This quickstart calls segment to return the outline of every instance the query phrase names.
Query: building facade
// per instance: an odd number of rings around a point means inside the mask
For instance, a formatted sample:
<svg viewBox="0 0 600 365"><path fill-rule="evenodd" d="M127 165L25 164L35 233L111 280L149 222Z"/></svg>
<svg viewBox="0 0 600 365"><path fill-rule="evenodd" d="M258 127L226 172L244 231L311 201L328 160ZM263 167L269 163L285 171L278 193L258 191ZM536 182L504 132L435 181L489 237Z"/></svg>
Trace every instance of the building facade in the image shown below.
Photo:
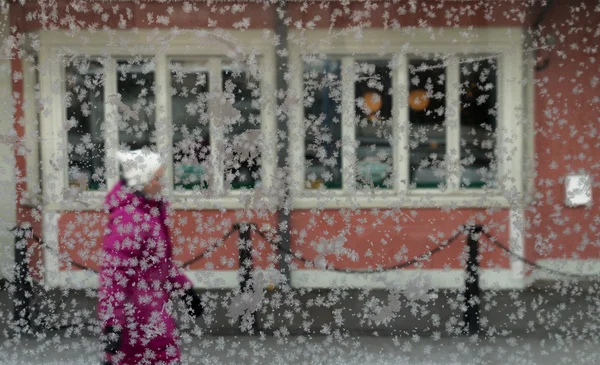
<svg viewBox="0 0 600 365"><path fill-rule="evenodd" d="M215 245L236 222L255 222L262 231L275 232L285 184L288 188L290 250L318 263L324 258L338 268L361 270L389 267L427 252L456 233L462 224L480 224L518 256L566 271L596 271L598 254L597 205L565 206L565 177L583 172L596 181L600 93L589 75L597 74L598 10L590 0L582 6L543 6L522 1L487 4L451 2L361 1L307 3L289 2L284 11L288 51L279 55L276 6L250 2L188 2L168 4L133 2L102 4L57 1L43 8L36 3L11 4L5 46L11 50L11 77L3 79L4 90L12 90L11 121L16 138L4 153L6 166L13 169L15 178L5 184L15 191L15 224L30 226L44 240L44 248L30 240L33 274L52 286L95 287L95 274L67 265L64 257L97 270L106 215L103 211L104 194L119 179L115 153L118 148L153 148L168 157L167 182L174 212L172 232L178 259L184 262ZM425 277L433 288L458 288L464 286L464 235L454 244L409 268L373 274L335 272L294 260L290 262L292 287L401 288ZM482 286L492 288L523 288L536 278L523 262L482 238L481 247ZM238 287L238 250L234 234L210 255L186 268L199 288ZM257 235L253 236L254 264L270 284L276 283L280 250ZM285 59L287 90L278 90L277 70ZM280 143L285 140L288 169L279 169ZM548 35L559 42L546 52ZM288 124L284 131L278 127L280 117ZM547 59L547 67L535 69ZM4 246L13 245L8 235Z"/></svg>

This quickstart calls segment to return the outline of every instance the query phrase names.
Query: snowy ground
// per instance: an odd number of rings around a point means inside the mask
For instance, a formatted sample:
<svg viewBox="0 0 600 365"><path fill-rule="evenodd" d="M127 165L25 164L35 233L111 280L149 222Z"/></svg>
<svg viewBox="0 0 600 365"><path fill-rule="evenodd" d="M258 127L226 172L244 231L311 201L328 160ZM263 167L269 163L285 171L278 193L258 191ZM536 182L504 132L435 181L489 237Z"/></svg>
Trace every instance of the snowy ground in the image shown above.
<svg viewBox="0 0 600 365"><path fill-rule="evenodd" d="M304 337L293 335L281 335L292 329L285 320L272 327L279 328L275 336L221 336L213 331L222 326L236 327L226 322L225 309L221 308L209 330L203 322L193 330L213 334L196 336L189 327L183 330L183 364L246 365L254 364L376 365L484 365L555 365L600 364L600 288L594 287L589 290L569 291L542 289L528 293L499 293L494 296L484 295L483 315L486 331L493 329L496 337L476 340L465 337L448 337L447 326L453 318L461 317L449 309L448 303L454 297L450 294L441 295L436 303L421 307L425 314L411 315L410 306L405 305L390 328L411 332L420 330L429 335L398 337L383 337L350 335L343 337L337 334L332 309L306 307L317 334L326 327L331 333L327 336ZM44 338L22 337L8 337L7 323L12 314L12 305L6 293L0 292L0 365L99 365L99 342L92 334L74 335L66 330L47 332ZM93 312L95 300L80 295L61 300L65 303L75 302L82 307L64 309L65 313ZM344 330L351 332L360 328L359 319L350 314L345 317ZM351 309L366 307L365 303L344 302L337 304L353 313ZM424 330L432 326L428 313L435 313L438 317L437 332ZM360 333L372 333L386 328L365 328ZM275 318L283 318L288 308L281 307ZM311 298L303 298L304 303Z"/></svg>
<svg viewBox="0 0 600 365"><path fill-rule="evenodd" d="M358 365L385 364L409 365L458 364L462 365L477 364L500 364L504 365L533 364L555 365L562 364L600 364L600 356L596 350L598 346L595 340L544 340L540 336L534 337L474 340L467 338L432 338L352 337L335 340L335 336L309 338L290 336L279 340L275 337L239 337L233 336L221 337L207 336L184 345L183 354L183 364L330 364ZM97 357L97 340L91 337L65 338L63 333L38 341L31 339L15 339L3 340L0 365L59 365L76 365L99 364Z"/></svg>

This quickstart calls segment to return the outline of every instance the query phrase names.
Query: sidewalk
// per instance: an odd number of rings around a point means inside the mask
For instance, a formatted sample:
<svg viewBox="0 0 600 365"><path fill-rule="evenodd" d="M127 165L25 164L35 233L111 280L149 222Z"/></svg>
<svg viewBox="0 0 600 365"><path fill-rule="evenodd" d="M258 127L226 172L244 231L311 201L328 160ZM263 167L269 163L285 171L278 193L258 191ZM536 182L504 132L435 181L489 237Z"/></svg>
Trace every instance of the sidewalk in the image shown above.
<svg viewBox="0 0 600 365"><path fill-rule="evenodd" d="M507 365L528 364L555 365L600 364L600 355L597 351L597 340L591 341L545 340L533 337L473 341L467 338L442 338L437 340L430 338L402 338L354 337L342 339L333 336L310 338L292 336L284 338L264 337L208 336L201 339L195 338L183 348L183 364L240 365L258 364L265 365L272 364L291 365L295 364L384 365L451 365L490 364ZM2 344L0 355L0 365L80 365L97 364L97 340L91 337L75 338L65 338L64 334L56 334L41 341L29 339L7 341Z"/></svg>
<svg viewBox="0 0 600 365"><path fill-rule="evenodd" d="M267 293L258 318L260 328L267 326L275 330L273 336L250 336L228 335L236 332L237 325L230 323L227 314L229 291L214 291L210 293L215 309L206 311L211 323L200 320L194 325L181 326L183 364L261 364L292 364L397 365L491 364L506 365L557 365L600 364L600 316L600 289L597 283L562 285L555 284L519 291L482 292L482 333L488 337L477 340L451 335L462 315L460 293L439 291L435 300L416 303L403 299L394 304L385 291L373 291L360 300L360 293L349 291L345 297L335 300L332 291L316 291L295 294L296 304L274 299L274 292ZM97 364L100 351L98 340L88 329L77 334L65 329L45 332L40 338L26 337L8 337L8 324L12 315L12 305L8 291L0 291L0 365L80 365ZM57 291L45 295L52 308L48 313L70 321L85 314L88 319L95 317L95 299L82 292L70 291L66 296ZM394 317L380 325L369 321L374 300L397 306ZM343 336L336 331L341 327L345 331ZM301 332L306 326L310 331Z"/></svg>

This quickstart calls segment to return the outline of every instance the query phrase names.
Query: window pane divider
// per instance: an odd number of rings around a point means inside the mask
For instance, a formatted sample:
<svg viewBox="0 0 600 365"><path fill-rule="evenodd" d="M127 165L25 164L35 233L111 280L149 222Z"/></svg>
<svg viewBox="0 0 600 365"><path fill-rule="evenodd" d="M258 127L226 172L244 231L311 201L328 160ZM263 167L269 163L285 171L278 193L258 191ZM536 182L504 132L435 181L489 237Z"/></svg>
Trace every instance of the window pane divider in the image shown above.
<svg viewBox="0 0 600 365"><path fill-rule="evenodd" d="M222 197L224 190L224 163L223 159L224 153L224 134L223 121L217 111L211 108L212 102L209 102L209 113L213 116L210 120L209 126L210 140L210 155L212 179L209 182L209 189L213 197ZM221 73L222 63L221 59L217 57L209 58L209 90L212 100L222 92L222 75Z"/></svg>
<svg viewBox="0 0 600 365"><path fill-rule="evenodd" d="M460 142L461 134L460 111L460 95L459 91L460 83L460 59L456 56L452 56L448 58L447 69L446 92L446 141L447 183L448 193L454 193L460 190L461 173L460 168Z"/></svg>
<svg viewBox="0 0 600 365"><path fill-rule="evenodd" d="M393 72L393 118L394 124L392 129L393 139L391 142L393 154L394 184L394 191L403 195L408 192L409 184L409 172L410 156L409 145L410 131L408 101L408 90L409 86L408 71L408 59L405 54L401 54L396 59Z"/></svg>
<svg viewBox="0 0 600 365"><path fill-rule="evenodd" d="M61 81L61 64L57 57L52 57L54 49L48 48L41 50L39 63L40 65L40 91L43 96L50 96L50 112L44 112L40 113L40 136L42 143L42 184L43 202L46 207L51 202L56 202L59 198L61 190L67 183L64 176L62 165L56 163L61 161L57 161L56 157L60 151L64 156L64 151L60 150L68 148L60 140L61 133L64 129L61 124L61 109L64 104L61 96L62 86L57 91L57 83Z"/></svg>
<svg viewBox="0 0 600 365"><path fill-rule="evenodd" d="M156 56L155 81L155 109L156 116L155 125L155 129L157 141L157 152L166 160L165 178L168 183L165 185L166 194L169 195L173 190L173 174L172 139L173 135L170 93L170 69L168 59L166 55L163 53Z"/></svg>
<svg viewBox="0 0 600 365"><path fill-rule="evenodd" d="M290 58L289 71L291 75L290 82L290 88L291 92L287 95L290 100L297 98L297 104L288 106L290 109L288 133L289 131L289 157L291 172L293 175L293 183L290 189L290 194L294 197L302 195L305 190L305 141L306 135L304 123L303 98L303 77L304 71L299 53L291 53Z"/></svg>
<svg viewBox="0 0 600 365"><path fill-rule="evenodd" d="M346 193L354 193L356 190L356 134L355 111L354 107L355 101L355 84L356 77L354 64L355 60L351 57L343 57L341 63L342 73L341 71L342 104L342 191Z"/></svg>
<svg viewBox="0 0 600 365"><path fill-rule="evenodd" d="M116 105L110 102L111 98L117 95L117 60L113 57L109 57L105 66L105 90L104 94L106 131L105 140L105 179L109 189L119 180L119 165L116 157L116 153L119 148L119 137L117 121L117 115L118 111Z"/></svg>
<svg viewBox="0 0 600 365"><path fill-rule="evenodd" d="M67 80L66 73L66 57L58 56L58 65L59 69L55 74L58 78L57 83L58 93L53 98L54 101L56 97L61 100L60 107L55 110L55 117L62 122L67 121L66 104L66 95L67 91L66 80ZM68 135L68 131L64 123L57 134L57 140L58 146L65 146L57 151L56 157L59 158L59 166L63 167L62 172L62 181L64 181L64 188L67 189L70 187L69 171L69 159L68 148L69 144Z"/></svg>
<svg viewBox="0 0 600 365"><path fill-rule="evenodd" d="M277 101L276 94L271 91L276 89L276 82L275 71L267 72L258 79L260 91L260 112L261 118L260 133L262 142L260 146L261 158L261 175L260 179L265 191L271 191L277 168L278 154L277 147ZM259 65L259 74L261 70L275 70L275 65L273 61L273 55L269 54L258 59Z"/></svg>
<svg viewBox="0 0 600 365"><path fill-rule="evenodd" d="M40 128L39 117L35 104L36 96L36 70L39 66L39 61L36 62L37 57L32 62L26 57L22 58L23 66L23 97L24 103L23 108L25 124L25 132L26 138L30 145L31 150L26 156L27 186L27 190L30 195L30 199L35 197L41 189L40 163L39 158L40 141L39 128Z"/></svg>

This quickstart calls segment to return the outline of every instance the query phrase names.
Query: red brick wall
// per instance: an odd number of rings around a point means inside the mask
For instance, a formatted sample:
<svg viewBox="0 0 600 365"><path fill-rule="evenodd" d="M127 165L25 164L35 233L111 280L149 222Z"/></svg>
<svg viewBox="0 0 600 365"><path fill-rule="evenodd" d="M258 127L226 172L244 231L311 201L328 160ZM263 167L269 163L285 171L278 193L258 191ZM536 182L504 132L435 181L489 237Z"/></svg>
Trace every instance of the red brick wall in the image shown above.
<svg viewBox="0 0 600 365"><path fill-rule="evenodd" d="M222 3L209 5L205 2L188 2L194 5L190 8L184 6L184 2L160 3L140 2L136 4L132 2L114 2L108 3L100 1L81 2L85 7L73 7L70 1L57 1L54 6L41 7L38 3L27 3L23 6L11 6L11 23L23 32L31 31L39 29L67 29L71 28L87 29L91 27L101 31L103 28L114 29L149 28L170 28L177 27L183 29L205 28L210 27L249 29L274 28L273 7L266 8L260 4L252 3L226 4Z"/></svg>
<svg viewBox="0 0 600 365"><path fill-rule="evenodd" d="M598 28L600 21L600 11L593 1L585 1L588 10L583 10L578 2L569 7L560 2L548 14L543 23L545 35L554 34L558 41L556 49L550 52L542 51L539 56L549 58L548 68L536 73L535 110L535 149L538 160L536 187L538 197L527 215L530 224L526 255L532 259L549 258L600 258L600 208L596 202L591 208L569 208L564 205L565 191L563 180L566 174L583 169L592 174L595 185L592 191L595 203L599 193L600 165L600 82L592 79L600 77L599 47L600 35Z"/></svg>
<svg viewBox="0 0 600 365"><path fill-rule="evenodd" d="M345 237L344 248L355 252L356 261L345 252L337 256L332 253L325 256L328 262L341 269L362 269L391 266L418 257L453 236L460 225L468 222L486 225L497 239L508 244L508 216L506 211L487 212L483 210L467 209L445 212L435 209L413 211L327 210L316 213L302 210L293 212L291 218L292 251L299 252L308 260L314 260L317 254L316 245L323 239L332 239L341 235ZM253 222L272 239L265 225L276 228L276 217L270 216L262 218L243 216L244 212L227 211L223 213L218 211L177 211L174 218L174 226L171 230L175 257L183 263L214 246L217 239L223 237L235 222ZM61 215L59 222L59 246L62 253L66 252L74 261L94 269L98 269L105 225L107 216L103 213L67 212ZM209 256L192 265L190 269L217 270L236 270L239 266L236 241L239 236L236 232ZM455 242L429 260L423 262L421 268L441 269L446 267L456 269L462 268L461 255L465 247L466 237L461 235ZM278 266L277 250L257 234L252 234L255 267L261 269ZM500 250L484 240L481 244L482 267L509 268L508 258ZM299 259L295 263L300 268L307 267Z"/></svg>
<svg viewBox="0 0 600 365"><path fill-rule="evenodd" d="M131 2L114 3L94 2L80 2L86 6L73 6L71 1L59 0L52 6L29 2L22 6L16 5L11 8L12 23L21 31L58 28L87 28L91 26L97 29L164 28L176 27L186 29L213 27L226 28L239 27L249 29L274 28L274 7L250 1L242 1L235 3L194 1L169 3ZM397 23L403 27L494 26L517 26L529 23L539 7L524 6L525 1L506 1L486 2L482 5L476 2L454 2L446 3L436 0L418 1L414 7L407 1L350 1L345 4L338 1L307 2L308 6L302 2L290 2L288 6L288 15L291 27L340 28L359 26L393 28Z"/></svg>

